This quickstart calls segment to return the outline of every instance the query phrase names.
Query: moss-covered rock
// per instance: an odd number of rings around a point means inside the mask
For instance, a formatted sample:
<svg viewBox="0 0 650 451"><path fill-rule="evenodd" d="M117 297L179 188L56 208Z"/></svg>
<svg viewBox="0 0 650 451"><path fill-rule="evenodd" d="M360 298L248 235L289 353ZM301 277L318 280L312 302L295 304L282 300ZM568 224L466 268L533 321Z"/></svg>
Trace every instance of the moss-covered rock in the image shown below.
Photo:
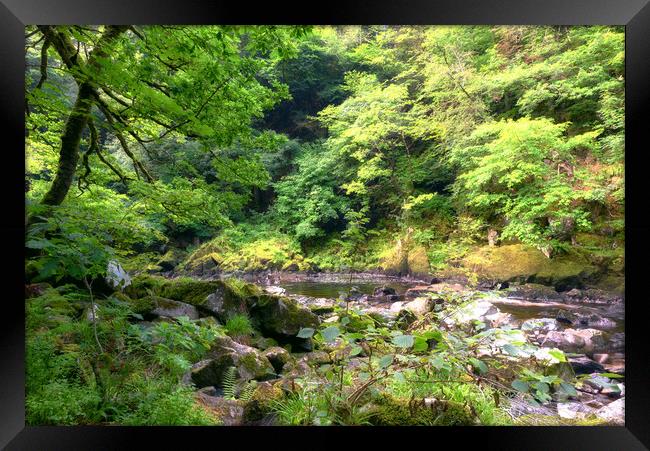
<svg viewBox="0 0 650 451"><path fill-rule="evenodd" d="M117 292L112 295L121 302L127 303L131 311L137 314L144 316L152 316L152 311L156 308L156 304L152 296L148 295L140 298L132 298L124 293L120 292Z"/></svg>
<svg viewBox="0 0 650 451"><path fill-rule="evenodd" d="M266 381L258 384L253 393L250 399L246 404L244 408L244 420L246 423L260 421L273 411L273 403L280 401L285 397L285 393L281 386L281 384L276 382Z"/></svg>
<svg viewBox="0 0 650 451"><path fill-rule="evenodd" d="M243 424L244 410L244 403L239 400L232 400L221 397L211 396L202 392L197 392L195 396L198 404L218 420L219 423L225 426L238 426Z"/></svg>
<svg viewBox="0 0 650 451"><path fill-rule="evenodd" d="M151 314L161 317L172 318L187 317L190 319L194 320L199 318L199 312L195 306L182 302L155 296L150 296L149 299L155 304L155 308L151 312Z"/></svg>
<svg viewBox="0 0 650 451"><path fill-rule="evenodd" d="M300 253L294 242L288 237L280 235L275 235L262 238L252 239L248 242L239 242L225 241L222 237L218 237L211 241L204 244L191 254L187 258L181 265L184 271L193 274L213 273L216 269L230 271L236 270L249 271L272 270L271 269L290 271L303 271L311 269L311 265Z"/></svg>
<svg viewBox="0 0 650 451"><path fill-rule="evenodd" d="M182 278L170 279L161 285L159 296L187 303L196 306L205 306L209 295L224 288L223 281L204 281L183 277Z"/></svg>
<svg viewBox="0 0 650 451"><path fill-rule="evenodd" d="M316 328L319 323L318 317L307 308L299 304L294 300L290 298L265 294L248 298L249 304L249 312L255 326L266 336L270 336L281 342L286 342L307 350L312 350L311 339L304 339L296 337L301 328L308 327Z"/></svg>
<svg viewBox="0 0 650 451"><path fill-rule="evenodd" d="M507 292L508 297L530 300L537 300L556 301L562 299L562 295L553 288L545 285L528 283L511 287L510 287Z"/></svg>
<svg viewBox="0 0 650 451"><path fill-rule="evenodd" d="M238 378L245 380L265 380L277 377L275 371L269 360L257 349L236 342L228 337L218 337L215 342L207 354L207 358L211 359L211 363L204 365L204 375L217 376L217 380L209 380L199 377L207 385L220 385L222 382L222 377L228 367L233 366L237 369ZM194 374L192 379L196 381Z"/></svg>
<svg viewBox="0 0 650 451"><path fill-rule="evenodd" d="M408 273L415 276L427 276L430 272L430 266L428 257L426 249L422 246L416 246L409 250L407 257Z"/></svg>
<svg viewBox="0 0 650 451"><path fill-rule="evenodd" d="M232 313L246 313L246 298L262 292L254 285L241 282L234 279L226 280L215 280L207 281L194 279L187 277L168 279L159 276L145 275L139 275L133 279L133 284L125 289L125 294L133 300L137 299L152 300L152 296L156 298L163 298L185 303L199 308L216 316L223 321Z"/></svg>
<svg viewBox="0 0 650 451"><path fill-rule="evenodd" d="M578 252L572 252L549 259L540 250L521 244L511 244L497 247L486 246L477 249L467 255L462 261L463 265L477 274L479 278L483 279L524 283L528 282L554 286L559 291L565 291L574 288L582 288L585 283L597 280L600 270Z"/></svg>
<svg viewBox="0 0 650 451"><path fill-rule="evenodd" d="M285 349L278 346L274 346L267 349L261 353L269 360L278 375L282 370L285 364L288 363L291 358L290 353Z"/></svg>
<svg viewBox="0 0 650 451"><path fill-rule="evenodd" d="M315 351L307 353L300 359L314 366L317 366L332 363L332 358L330 354L326 351L318 350L320 351Z"/></svg>
<svg viewBox="0 0 650 451"><path fill-rule="evenodd" d="M49 328L53 328L65 323L69 323L81 315L88 304L83 301L74 301L62 294L63 289L46 288L40 296L34 297L26 300L26 326L28 330L32 330L44 327Z"/></svg>
<svg viewBox="0 0 650 451"><path fill-rule="evenodd" d="M470 407L451 401L432 399L424 399L416 402L394 397L388 394L380 394L373 402L373 406L370 407L370 421L372 425L390 426L460 426L477 424Z"/></svg>
<svg viewBox="0 0 650 451"><path fill-rule="evenodd" d="M27 284L25 286L25 298L28 299L33 297L40 296L47 290L53 288L50 284L42 282L41 283Z"/></svg>
<svg viewBox="0 0 650 451"><path fill-rule="evenodd" d="M175 269L184 259L187 255L186 251L176 248L170 248L155 264L160 267L162 271L170 271Z"/></svg>
<svg viewBox="0 0 650 451"><path fill-rule="evenodd" d="M251 340L251 345L258 349L263 351L269 348L278 346L278 342L272 338L260 336L254 336Z"/></svg>

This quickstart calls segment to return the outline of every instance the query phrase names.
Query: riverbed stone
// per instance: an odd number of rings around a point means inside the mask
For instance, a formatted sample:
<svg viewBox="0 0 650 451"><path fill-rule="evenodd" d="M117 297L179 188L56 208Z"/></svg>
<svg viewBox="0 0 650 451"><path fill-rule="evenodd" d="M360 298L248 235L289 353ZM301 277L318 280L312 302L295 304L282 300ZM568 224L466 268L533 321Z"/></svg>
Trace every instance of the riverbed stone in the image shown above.
<svg viewBox="0 0 650 451"><path fill-rule="evenodd" d="M394 295L396 294L396 290L394 288L386 286L376 287L373 293L374 296L383 296Z"/></svg>
<svg viewBox="0 0 650 451"><path fill-rule="evenodd" d="M603 407L595 412L596 416L597 416L608 423L614 425L625 425L625 398L621 398Z"/></svg>
<svg viewBox="0 0 650 451"><path fill-rule="evenodd" d="M618 332L611 335L609 341L609 350L616 352L620 351L621 353L625 348L625 336L624 332Z"/></svg>
<svg viewBox="0 0 650 451"><path fill-rule="evenodd" d="M264 289L264 291L270 294L279 295L285 295L286 293L286 289L279 286L266 286L262 289Z"/></svg>
<svg viewBox="0 0 650 451"><path fill-rule="evenodd" d="M594 313L590 314L574 313L574 323L575 327L585 328L608 329L612 329L616 327L617 323L611 319Z"/></svg>
<svg viewBox="0 0 650 451"><path fill-rule="evenodd" d="M606 342L602 331L594 329L566 329L562 331L552 331L548 332L543 342L544 346L556 347L566 352L588 353L604 349Z"/></svg>
<svg viewBox="0 0 650 451"><path fill-rule="evenodd" d="M574 420L578 420L583 419L590 415L593 415L594 409L587 406L579 402L563 402L557 404L557 412L559 417L565 419Z"/></svg>
<svg viewBox="0 0 650 451"><path fill-rule="evenodd" d="M553 287L534 283L527 283L522 285L512 286L508 289L507 297L529 300L540 300L544 301L557 300L562 300L562 295L556 291Z"/></svg>
<svg viewBox="0 0 650 451"><path fill-rule="evenodd" d="M193 320L199 318L199 313L195 306L182 302L155 296L151 297L156 306L151 313L154 315L161 317L173 318L186 317Z"/></svg>
<svg viewBox="0 0 650 451"><path fill-rule="evenodd" d="M470 324L474 321L490 322L490 318L486 320L486 316L489 317L498 313L500 313L500 310L490 302L484 299L480 299L471 301L466 304L444 320L449 325L459 325Z"/></svg>
<svg viewBox="0 0 650 451"><path fill-rule="evenodd" d="M581 356L569 357L568 360L576 375L597 373L598 372L604 372L605 370L603 366L599 363L589 358L585 355L579 355Z"/></svg>
<svg viewBox="0 0 650 451"><path fill-rule="evenodd" d="M432 311L435 305L435 301L429 297L418 297L412 301L408 302L401 307L408 310L417 315L422 316Z"/></svg>

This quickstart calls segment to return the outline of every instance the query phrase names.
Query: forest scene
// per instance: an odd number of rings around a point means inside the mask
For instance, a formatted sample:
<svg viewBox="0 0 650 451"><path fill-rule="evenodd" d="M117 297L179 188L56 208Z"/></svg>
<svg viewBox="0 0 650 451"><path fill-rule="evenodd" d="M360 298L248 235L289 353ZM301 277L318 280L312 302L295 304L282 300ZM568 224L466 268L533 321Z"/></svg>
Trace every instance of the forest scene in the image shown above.
<svg viewBox="0 0 650 451"><path fill-rule="evenodd" d="M607 26L62 26L25 27L25 204L26 424L35 425L496 426L623 425L625 412L624 28Z"/></svg>

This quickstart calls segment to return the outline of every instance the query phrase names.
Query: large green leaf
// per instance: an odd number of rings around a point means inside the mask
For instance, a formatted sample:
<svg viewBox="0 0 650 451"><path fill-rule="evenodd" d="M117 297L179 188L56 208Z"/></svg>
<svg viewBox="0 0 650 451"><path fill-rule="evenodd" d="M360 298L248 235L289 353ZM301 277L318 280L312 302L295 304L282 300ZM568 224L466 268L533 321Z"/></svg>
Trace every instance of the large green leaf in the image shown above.
<svg viewBox="0 0 650 451"><path fill-rule="evenodd" d="M521 392L526 393L529 391L529 386L527 382L517 379L515 379L511 384L512 387L516 390Z"/></svg>
<svg viewBox="0 0 650 451"><path fill-rule="evenodd" d="M320 333L323 338L326 342L331 342L335 340L340 334L341 333L340 329L336 326L329 326L321 331Z"/></svg>
<svg viewBox="0 0 650 451"><path fill-rule="evenodd" d="M308 338L312 337L315 331L315 329L311 328L301 328L297 335L298 338Z"/></svg>
<svg viewBox="0 0 650 451"><path fill-rule="evenodd" d="M383 355L379 360L379 367L380 369L384 369L388 367L393 361L394 357L393 355Z"/></svg>
<svg viewBox="0 0 650 451"><path fill-rule="evenodd" d="M475 358L470 358L469 360L473 367L477 369L481 374L483 374L487 373L488 369L487 365L482 361Z"/></svg>
<svg viewBox="0 0 650 451"><path fill-rule="evenodd" d="M408 348L414 345L414 337L411 335L399 335L397 336L393 337L392 342L395 346L402 348Z"/></svg>
<svg viewBox="0 0 650 451"><path fill-rule="evenodd" d="M413 351L420 352L427 351L428 349L428 344L427 340L421 337L415 337L414 342Z"/></svg>

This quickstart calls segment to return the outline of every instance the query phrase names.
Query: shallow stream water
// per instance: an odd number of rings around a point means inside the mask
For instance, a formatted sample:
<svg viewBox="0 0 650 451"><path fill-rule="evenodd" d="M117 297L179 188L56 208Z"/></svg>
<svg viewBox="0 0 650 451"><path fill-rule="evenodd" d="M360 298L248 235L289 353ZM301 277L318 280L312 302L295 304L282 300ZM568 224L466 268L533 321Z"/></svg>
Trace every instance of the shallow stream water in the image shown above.
<svg viewBox="0 0 650 451"><path fill-rule="evenodd" d="M613 328L609 328L607 332L624 332L624 317L623 306L591 305L558 301L552 302L542 300L538 301L530 300L523 301L499 296L487 298L503 312L511 314L516 320L523 321L529 319L556 317L559 311L566 311L583 314L595 314L612 319L617 325ZM349 281L338 280L324 281L311 279L298 281L294 280L280 280L278 285L285 289L289 295L293 295L333 299L344 297L352 287L362 294L372 295L377 287L386 286L395 289L397 295L403 300L404 293L410 288L418 285L422 285L422 281L398 279L394 280L374 280L360 279Z"/></svg>

